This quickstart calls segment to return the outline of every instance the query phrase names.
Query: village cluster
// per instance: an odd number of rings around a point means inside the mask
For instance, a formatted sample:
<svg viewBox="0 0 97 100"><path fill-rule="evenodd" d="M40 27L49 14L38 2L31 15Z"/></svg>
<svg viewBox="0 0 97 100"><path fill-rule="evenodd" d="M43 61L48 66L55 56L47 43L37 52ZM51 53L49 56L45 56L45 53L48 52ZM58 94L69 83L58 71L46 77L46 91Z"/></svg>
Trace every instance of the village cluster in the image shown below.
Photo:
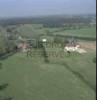
<svg viewBox="0 0 97 100"><path fill-rule="evenodd" d="M64 46L63 49L64 47L64 52L73 52L84 53L88 52L84 49L83 49L81 45L77 42L71 39L69 42L62 46ZM30 52L31 51L33 46L32 45L34 44L30 45L31 43L31 39L30 42L27 42L27 40L25 41L23 41L18 44L18 49L19 47L20 51L25 52ZM41 41L42 44L46 45L47 42L48 44L48 40L45 38L44 37ZM33 40L34 42L36 41L34 40ZM20 37L20 39L21 39L21 38ZM37 43L36 42L36 44L37 44ZM54 46L54 45L53 44L53 46ZM57 44L57 46L58 46L58 45Z"/></svg>

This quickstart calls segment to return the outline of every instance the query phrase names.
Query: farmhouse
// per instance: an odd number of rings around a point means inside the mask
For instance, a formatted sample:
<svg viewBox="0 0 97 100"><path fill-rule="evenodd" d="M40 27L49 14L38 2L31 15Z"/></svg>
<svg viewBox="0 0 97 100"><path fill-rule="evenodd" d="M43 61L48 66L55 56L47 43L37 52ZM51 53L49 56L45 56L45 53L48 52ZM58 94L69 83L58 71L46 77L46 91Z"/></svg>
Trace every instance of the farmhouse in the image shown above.
<svg viewBox="0 0 97 100"><path fill-rule="evenodd" d="M72 52L77 50L80 46L81 45L74 45L76 46L72 45L69 44L65 46L64 49L68 51L71 51Z"/></svg>
<svg viewBox="0 0 97 100"><path fill-rule="evenodd" d="M64 47L64 49L65 53L66 51L75 52L82 53L86 53L86 51L84 49L80 48L80 45L72 46L68 46L70 45Z"/></svg>
<svg viewBox="0 0 97 100"><path fill-rule="evenodd" d="M18 44L18 49L23 52L27 52L27 50L29 46L30 45L25 42L23 42Z"/></svg>
<svg viewBox="0 0 97 100"><path fill-rule="evenodd" d="M73 41L72 41L68 43L67 43L64 48L64 51L67 52L67 51L72 52L85 53L87 52L83 49L81 47L77 42Z"/></svg>
<svg viewBox="0 0 97 100"><path fill-rule="evenodd" d="M37 47L37 40L33 38L24 38L20 36L18 38L17 46L19 50L23 52L27 52L29 48L33 47Z"/></svg>

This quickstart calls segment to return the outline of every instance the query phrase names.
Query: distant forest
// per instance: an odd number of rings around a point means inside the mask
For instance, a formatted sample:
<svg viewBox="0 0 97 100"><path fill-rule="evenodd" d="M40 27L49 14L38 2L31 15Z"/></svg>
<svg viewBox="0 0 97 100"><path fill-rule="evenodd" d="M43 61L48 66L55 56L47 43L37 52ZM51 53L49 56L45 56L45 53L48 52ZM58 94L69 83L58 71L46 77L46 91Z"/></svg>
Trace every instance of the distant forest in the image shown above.
<svg viewBox="0 0 97 100"><path fill-rule="evenodd" d="M9 25L24 24L43 24L44 27L60 27L64 26L64 24L72 25L73 24L81 24L79 23L84 24L88 24L92 22L94 19L96 22L96 15L82 15L78 16L53 16L41 17L37 17L33 18L35 17L31 18L17 18L3 19L0 20L0 25L5 25L3 26Z"/></svg>

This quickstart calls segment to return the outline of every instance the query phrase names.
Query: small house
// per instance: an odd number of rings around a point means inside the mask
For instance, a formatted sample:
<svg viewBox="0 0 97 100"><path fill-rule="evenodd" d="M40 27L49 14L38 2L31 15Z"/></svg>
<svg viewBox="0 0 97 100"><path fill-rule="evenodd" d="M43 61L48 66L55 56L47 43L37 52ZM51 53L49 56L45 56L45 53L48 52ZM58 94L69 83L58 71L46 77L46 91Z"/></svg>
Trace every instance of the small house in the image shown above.
<svg viewBox="0 0 97 100"><path fill-rule="evenodd" d="M19 43L18 46L17 46L20 51L25 52L26 52L29 46L30 45L25 42L21 42L23 43Z"/></svg>

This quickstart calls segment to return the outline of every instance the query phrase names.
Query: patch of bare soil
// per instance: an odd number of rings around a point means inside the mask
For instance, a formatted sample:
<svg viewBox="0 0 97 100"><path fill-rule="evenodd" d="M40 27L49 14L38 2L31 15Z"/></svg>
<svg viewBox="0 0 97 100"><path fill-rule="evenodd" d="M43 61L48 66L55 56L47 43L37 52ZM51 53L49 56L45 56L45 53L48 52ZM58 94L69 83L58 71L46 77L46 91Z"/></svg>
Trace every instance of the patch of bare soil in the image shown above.
<svg viewBox="0 0 97 100"><path fill-rule="evenodd" d="M81 42L79 43L81 47L82 48L86 50L96 50L96 42Z"/></svg>

